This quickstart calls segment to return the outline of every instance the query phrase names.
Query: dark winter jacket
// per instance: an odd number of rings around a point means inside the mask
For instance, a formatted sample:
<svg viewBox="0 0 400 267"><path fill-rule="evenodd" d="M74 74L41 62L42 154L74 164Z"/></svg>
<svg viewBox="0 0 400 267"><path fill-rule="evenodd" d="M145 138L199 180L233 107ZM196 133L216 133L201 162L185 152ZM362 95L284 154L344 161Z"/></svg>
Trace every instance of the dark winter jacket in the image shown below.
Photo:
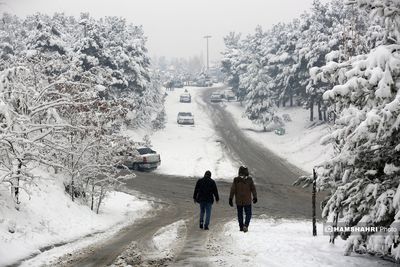
<svg viewBox="0 0 400 267"><path fill-rule="evenodd" d="M216 201L219 201L219 196L217 187L215 181L209 177L206 177L199 179L196 184L193 196L193 199L197 202L204 202L213 203L214 201L214 196Z"/></svg>
<svg viewBox="0 0 400 267"><path fill-rule="evenodd" d="M253 179L249 176L239 176L235 178L234 179L233 184L232 184L229 198L231 199L235 198L236 205L244 206L245 205L251 205L252 203L252 196L253 194L253 198L257 198L257 194Z"/></svg>

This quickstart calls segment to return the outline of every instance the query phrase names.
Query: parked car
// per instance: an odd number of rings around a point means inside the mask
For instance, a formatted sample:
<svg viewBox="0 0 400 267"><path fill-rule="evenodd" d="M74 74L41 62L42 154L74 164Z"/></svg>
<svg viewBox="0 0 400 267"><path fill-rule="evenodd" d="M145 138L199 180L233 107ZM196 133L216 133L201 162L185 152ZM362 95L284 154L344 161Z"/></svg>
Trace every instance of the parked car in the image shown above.
<svg viewBox="0 0 400 267"><path fill-rule="evenodd" d="M176 80L172 83L174 83L174 87L177 88L183 88L184 87L184 83L183 82L179 80Z"/></svg>
<svg viewBox="0 0 400 267"><path fill-rule="evenodd" d="M180 95L180 102L185 103L190 103L191 101L191 97L190 93L184 93Z"/></svg>
<svg viewBox="0 0 400 267"><path fill-rule="evenodd" d="M157 168L161 163L161 161L160 154L148 147L138 147L140 148L133 149L132 152L120 152L121 159L121 163L129 168L136 170L148 170Z"/></svg>
<svg viewBox="0 0 400 267"><path fill-rule="evenodd" d="M192 113L190 112L179 112L177 116L177 123L180 124L187 124L194 125L194 117Z"/></svg>
<svg viewBox="0 0 400 267"><path fill-rule="evenodd" d="M222 100L221 93L217 92L213 92L210 98L210 101L213 102L221 102Z"/></svg>
<svg viewBox="0 0 400 267"><path fill-rule="evenodd" d="M228 101L235 100L236 98L235 93L234 95L233 91L229 90L225 90L224 93L224 98Z"/></svg>

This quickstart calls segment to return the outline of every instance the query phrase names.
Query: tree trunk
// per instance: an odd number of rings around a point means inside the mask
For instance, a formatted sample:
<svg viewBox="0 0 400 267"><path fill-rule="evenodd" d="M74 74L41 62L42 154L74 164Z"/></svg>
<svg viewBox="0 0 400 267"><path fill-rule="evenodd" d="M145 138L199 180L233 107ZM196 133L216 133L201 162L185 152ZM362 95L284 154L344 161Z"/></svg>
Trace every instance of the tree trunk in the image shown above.
<svg viewBox="0 0 400 267"><path fill-rule="evenodd" d="M100 213L99 212L100 206L104 196L102 195L106 192L104 192L104 187L105 186L101 185L100 193L98 201L97 209L96 210L96 214Z"/></svg>
<svg viewBox="0 0 400 267"><path fill-rule="evenodd" d="M94 180L92 185L91 200L91 209L93 212L94 208L94 201L95 187Z"/></svg>
<svg viewBox="0 0 400 267"><path fill-rule="evenodd" d="M289 94L290 102L290 107L293 107L293 94L291 89L290 91L290 96Z"/></svg>
<svg viewBox="0 0 400 267"><path fill-rule="evenodd" d="M323 119L322 117L321 102L320 101L317 102L318 108L318 116L320 121L324 120Z"/></svg>
<svg viewBox="0 0 400 267"><path fill-rule="evenodd" d="M73 202L74 200L74 178L72 175L72 177L69 190L70 191L71 199Z"/></svg>
<svg viewBox="0 0 400 267"><path fill-rule="evenodd" d="M325 108L323 112L323 116L325 123L327 121L327 117L326 110Z"/></svg>
<svg viewBox="0 0 400 267"><path fill-rule="evenodd" d="M313 121L314 111L314 96L311 96L310 101L310 121Z"/></svg>
<svg viewBox="0 0 400 267"><path fill-rule="evenodd" d="M16 204L19 205L20 204L19 199L19 191L20 179L19 175L21 174L22 162L20 161L18 165L17 175L18 175L17 179L16 186L14 186L14 194L16 202ZM17 207L18 210L18 206L17 205Z"/></svg>

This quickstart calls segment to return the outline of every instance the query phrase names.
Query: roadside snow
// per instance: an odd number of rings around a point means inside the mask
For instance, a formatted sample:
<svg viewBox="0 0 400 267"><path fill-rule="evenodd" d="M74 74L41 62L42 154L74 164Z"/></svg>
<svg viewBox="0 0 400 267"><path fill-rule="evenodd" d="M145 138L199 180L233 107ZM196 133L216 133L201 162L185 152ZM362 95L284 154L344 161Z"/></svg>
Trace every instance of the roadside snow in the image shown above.
<svg viewBox="0 0 400 267"><path fill-rule="evenodd" d="M329 132L329 126L326 124L310 127L311 124L308 119L309 111L299 107L288 107L279 109L277 114L289 114L292 122L286 122L284 127L286 132L284 135L278 135L273 132L263 132L261 127L254 124L247 118L243 117L244 109L238 102L225 102L227 111L231 113L239 128L241 128L245 134L256 142L270 150L282 158L285 159L306 172L311 173L314 166L321 163L329 158L333 153L333 149L331 145L325 146L321 145L320 140Z"/></svg>
<svg viewBox="0 0 400 267"><path fill-rule="evenodd" d="M364 256L354 254L347 256L343 255L345 241L337 238L334 245L328 243L329 237L321 235L322 229L322 225L318 224L318 236L312 237L311 222L291 220L266 218L253 219L247 233L240 232L236 221L232 221L224 225L223 231L210 241L209 249L211 254L210 261L219 266L293 266L297 267L322 266L329 266L333 267L350 266L370 267L375 266L393 266L389 262L363 255Z"/></svg>
<svg viewBox="0 0 400 267"><path fill-rule="evenodd" d="M166 226L158 230L154 235L152 240L155 247L155 252L156 250L157 257L169 257L173 256L175 250L177 249L178 245L177 243L182 236L182 232L186 231L186 224L184 220L180 220L172 224Z"/></svg>
<svg viewBox="0 0 400 267"><path fill-rule="evenodd" d="M134 196L120 192L111 192L106 199L98 215L93 212L87 206L71 201L69 197L64 191L62 183L59 179L51 178L48 173L41 172L42 179L37 181L37 186L28 187L31 193L30 197L22 191L20 210L16 210L9 194L9 190L4 186L0 186L0 266L8 265L35 254L40 253L39 249L56 244L72 242L91 234L114 230L128 224L145 215L151 208L150 202L141 200Z"/></svg>
<svg viewBox="0 0 400 267"><path fill-rule="evenodd" d="M183 88L177 88L173 91L167 91L165 106L167 118L167 121L165 129L150 134L152 146L161 156L161 164L155 172L164 174L194 177L203 177L205 170L211 170L213 179L232 179L238 168L224 150L214 129L213 124L202 103L201 99L201 94L204 88L196 87L185 87ZM179 125L177 122L177 116L178 112L192 112L195 122L194 126L188 125ZM192 99L192 103L180 103L179 98L180 94L184 93L185 88L191 95ZM126 134L137 140L141 140L146 133L142 132L140 137L140 132L127 131Z"/></svg>

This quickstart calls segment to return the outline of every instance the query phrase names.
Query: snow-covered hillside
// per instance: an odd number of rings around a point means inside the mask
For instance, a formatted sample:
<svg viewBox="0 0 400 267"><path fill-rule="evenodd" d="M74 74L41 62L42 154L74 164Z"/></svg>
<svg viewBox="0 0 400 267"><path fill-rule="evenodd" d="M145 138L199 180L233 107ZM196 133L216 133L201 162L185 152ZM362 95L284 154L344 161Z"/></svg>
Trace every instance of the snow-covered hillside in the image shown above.
<svg viewBox="0 0 400 267"><path fill-rule="evenodd" d="M308 121L309 111L299 107L293 107L281 108L277 111L279 115L288 114L292 121L285 123L285 135L278 135L273 132L263 132L262 127L255 124L245 117L243 117L244 109L238 102L225 102L227 111L231 113L237 124L249 138L270 150L282 158L285 159L308 173L312 172L313 167L321 163L332 156L333 150L331 145L323 146L320 142L322 137L329 133L329 124L315 125Z"/></svg>
<svg viewBox="0 0 400 267"><path fill-rule="evenodd" d="M106 199L98 215L91 211L87 205L82 205L77 202L72 202L69 195L64 192L64 186L60 179L56 179L46 172L40 171L41 180L37 180L36 185L28 188L32 195L28 196L25 192L21 192L21 202L19 210L15 210L13 201L9 196L9 190L4 186L0 186L0 266L8 265L35 254L41 253L39 249L49 246L71 242L79 243L83 240L87 246L90 240L81 239L82 237L101 232L113 233L124 226L133 222L144 215L152 208L150 202L121 192L111 192ZM65 248L58 252L62 255L67 252ZM95 242L99 239L91 237L91 242ZM37 263L33 266L41 265Z"/></svg>

